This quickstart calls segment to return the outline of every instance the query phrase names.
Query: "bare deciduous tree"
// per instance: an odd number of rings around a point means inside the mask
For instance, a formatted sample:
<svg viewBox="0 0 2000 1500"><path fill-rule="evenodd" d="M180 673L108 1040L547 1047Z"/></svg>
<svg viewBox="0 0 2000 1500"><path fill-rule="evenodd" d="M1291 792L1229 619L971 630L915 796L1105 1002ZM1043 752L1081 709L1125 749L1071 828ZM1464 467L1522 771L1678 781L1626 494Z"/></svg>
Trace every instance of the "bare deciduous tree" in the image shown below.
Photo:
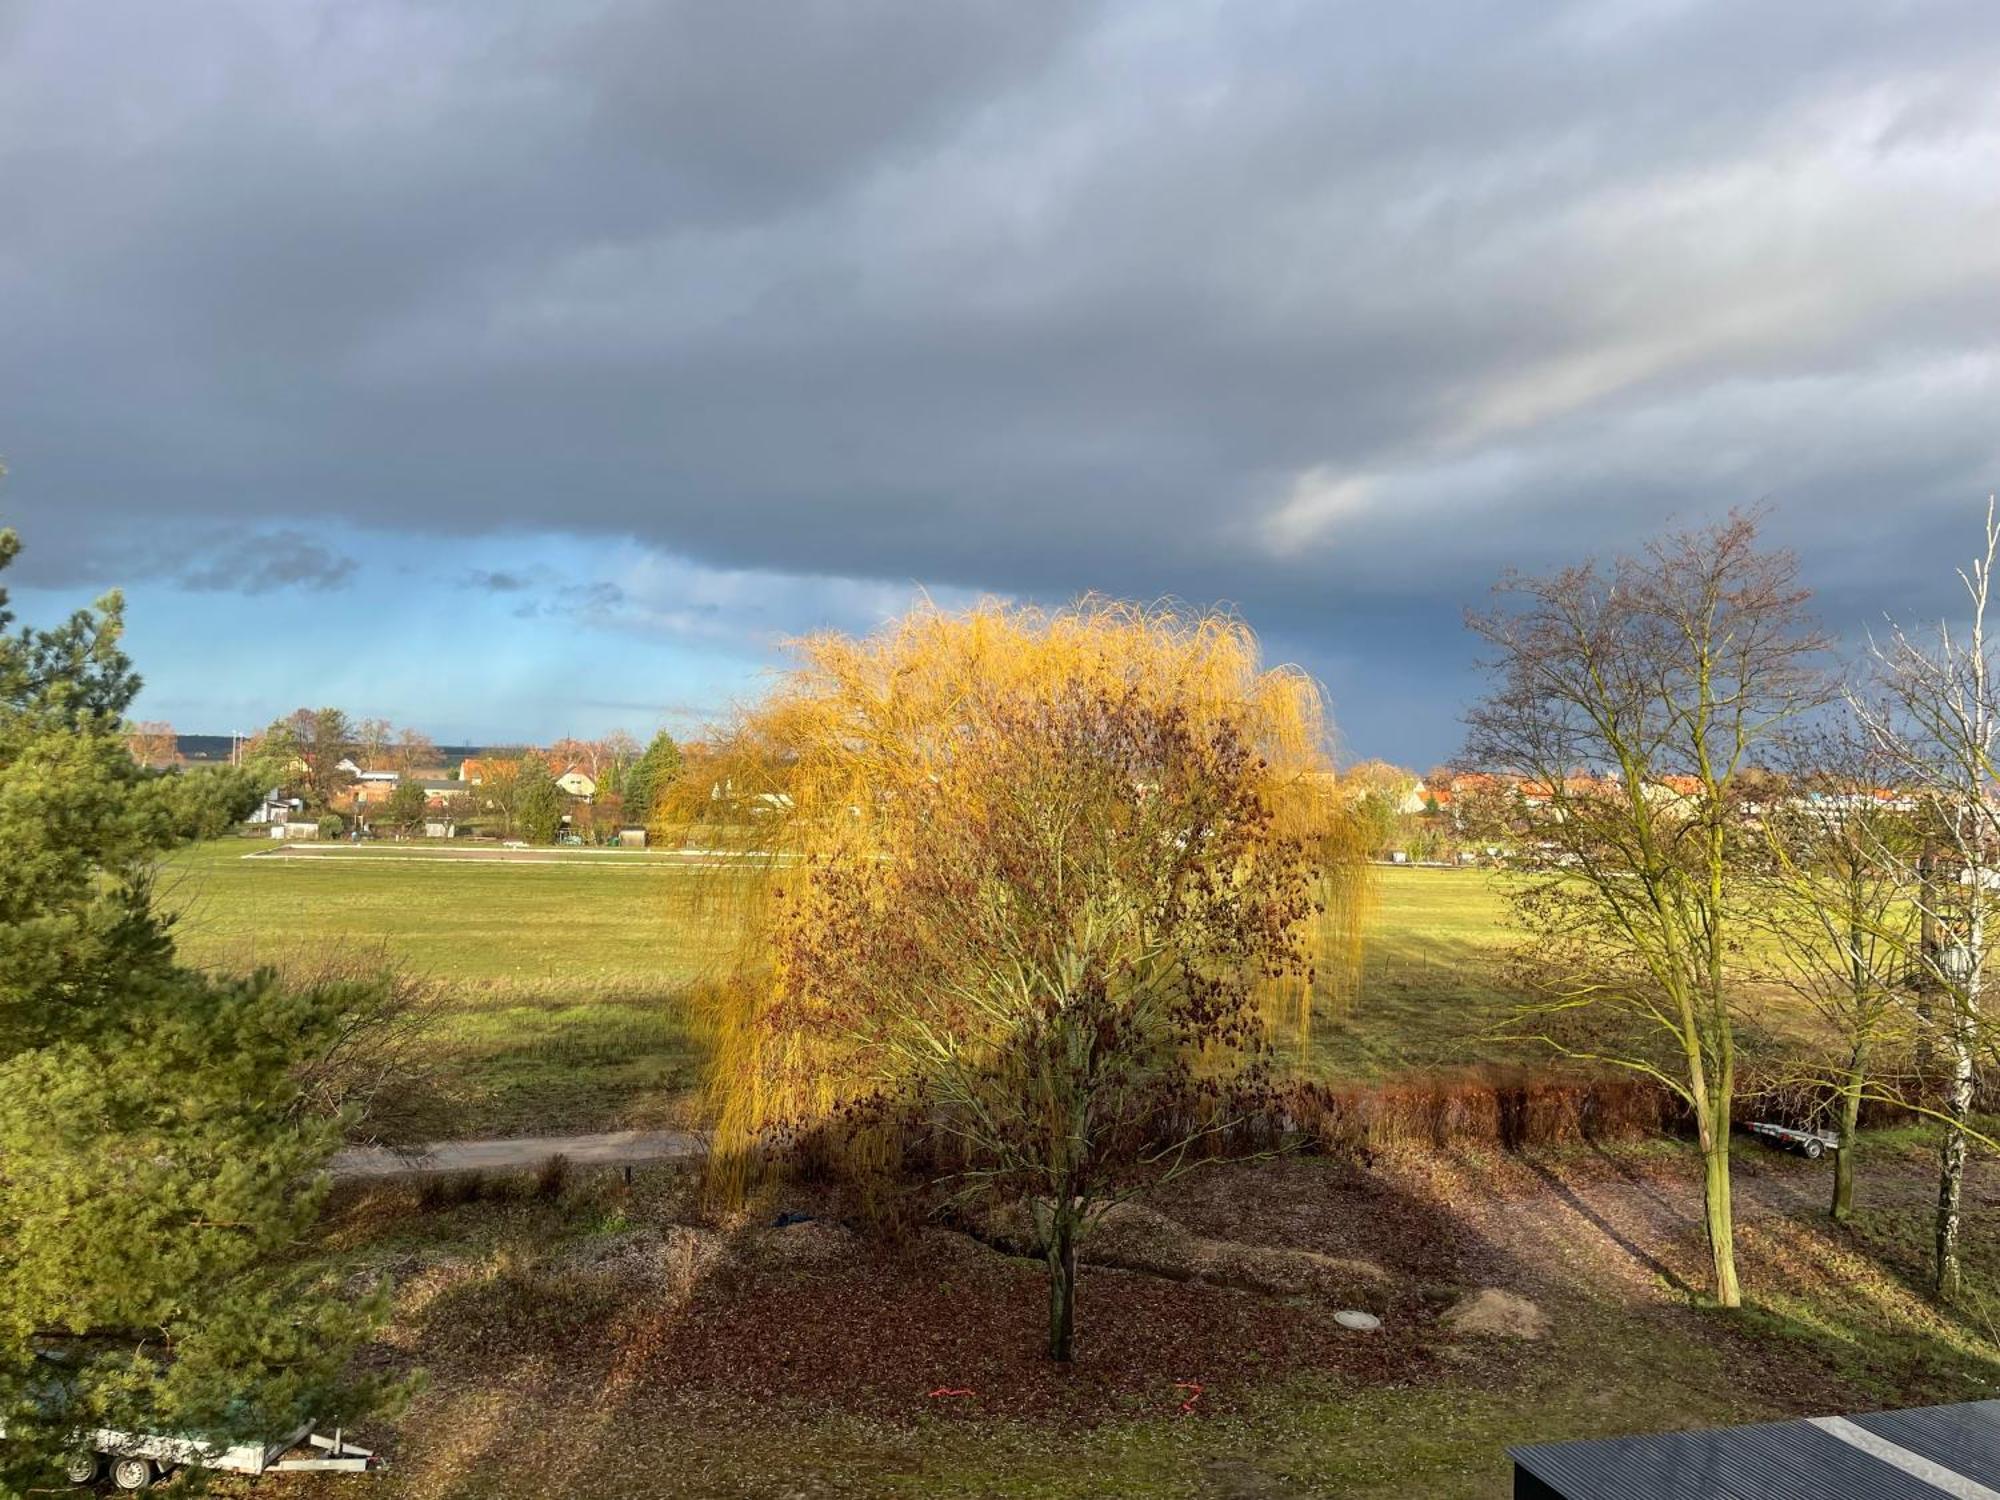
<svg viewBox="0 0 2000 1500"><path fill-rule="evenodd" d="M173 725L163 721L146 721L129 725L126 736L127 746L135 762L145 769L164 769L179 763L178 740Z"/></svg>
<svg viewBox="0 0 2000 1500"><path fill-rule="evenodd" d="M1961 573L1971 617L1963 633L1941 623L1934 641L1922 641L1895 626L1873 652L1879 701L1855 699L1854 708L1877 746L1924 805L1925 824L1944 878L1923 881L1917 900L1929 937L1918 949L1928 989L1943 1001L1943 1014L1933 1019L1947 1071L1935 1230L1935 1291L1941 1301L1954 1301L1960 1289L1961 1206L1977 1055L1987 1023L1985 990L1995 902L2000 899L2000 803L1996 803L1995 742L2000 730L2000 703L1984 628L1993 568L2000 551L2000 520L1989 498L1983 554Z"/></svg>
<svg viewBox="0 0 2000 1500"><path fill-rule="evenodd" d="M1900 1091L1875 1074L1879 1053L1892 1041L1908 1040L1912 1020L1908 979L1919 932L1916 880L1922 841L1917 819L1904 801L1882 795L1894 769L1850 717L1791 739L1783 788L1760 799L1765 862L1751 911L1775 959L1774 978L1806 1003L1824 1027L1833 1054L1830 1067L1807 1064L1812 1081L1832 1078L1839 1138L1829 1213L1838 1222L1851 1216L1861 1105L1870 1096L1901 1099Z"/></svg>
<svg viewBox="0 0 2000 1500"><path fill-rule="evenodd" d="M1534 991L1517 1029L1561 1051L1648 1075L1684 1099L1694 1116L1703 1160L1705 1215L1717 1302L1739 1306L1730 1182L1730 1118L1737 1077L1731 959L1742 921L1732 869L1741 832L1739 782L1758 748L1786 721L1824 699L1828 689L1815 661L1825 642L1810 624L1792 556L1758 549L1755 520L1737 515L1709 529L1671 533L1605 571L1591 563L1539 578L1509 576L1497 588L1507 606L1469 621L1492 649L1493 692L1469 713L1468 757L1479 765L1525 778L1518 804L1520 859L1544 875L1523 889L1516 910L1533 938L1521 957Z"/></svg>
<svg viewBox="0 0 2000 1500"><path fill-rule="evenodd" d="M365 718L354 724L352 732L354 751L363 769L372 771L384 769L388 764L395 733L394 726L386 718Z"/></svg>
<svg viewBox="0 0 2000 1500"><path fill-rule="evenodd" d="M406 777L420 770L437 767L441 759L436 746L429 736L416 728L405 727L396 732L390 754L392 767Z"/></svg>

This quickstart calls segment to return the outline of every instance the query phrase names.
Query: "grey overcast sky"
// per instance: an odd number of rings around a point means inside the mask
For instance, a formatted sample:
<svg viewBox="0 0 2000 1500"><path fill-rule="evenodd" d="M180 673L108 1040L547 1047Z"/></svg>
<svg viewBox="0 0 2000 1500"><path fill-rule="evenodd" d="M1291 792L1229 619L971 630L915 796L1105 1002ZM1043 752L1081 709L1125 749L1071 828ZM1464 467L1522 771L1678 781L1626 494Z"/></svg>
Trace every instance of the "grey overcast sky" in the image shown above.
<svg viewBox="0 0 2000 1500"><path fill-rule="evenodd" d="M1228 604L1328 685L1347 749L1425 765L1453 751L1475 656L1460 619L1504 566L1540 567L1762 501L1840 630L1943 610L2000 461L2000 6L1971 0L1588 0L1574 4L1147 3L377 0L0 0L0 511L29 545L13 584L30 614L124 584L151 716L204 732L252 727L305 701L417 723L441 739L507 739L698 721L751 691L786 633L867 626L913 597L1117 595Z"/></svg>

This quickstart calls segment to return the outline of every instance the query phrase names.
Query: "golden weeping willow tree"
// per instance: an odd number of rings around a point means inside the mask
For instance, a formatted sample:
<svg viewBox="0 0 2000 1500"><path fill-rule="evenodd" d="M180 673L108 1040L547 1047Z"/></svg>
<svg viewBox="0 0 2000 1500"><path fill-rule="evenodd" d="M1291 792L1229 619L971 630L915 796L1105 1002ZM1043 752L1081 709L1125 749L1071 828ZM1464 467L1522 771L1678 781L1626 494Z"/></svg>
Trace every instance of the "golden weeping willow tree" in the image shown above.
<svg viewBox="0 0 2000 1500"><path fill-rule="evenodd" d="M1318 909L1312 969L1274 970L1256 981L1268 1027L1306 1045L1316 991L1345 1000L1358 972L1368 886L1365 842L1331 765L1325 709L1314 682L1293 668L1265 669L1254 634L1237 618L1092 599L1057 611L989 602L959 613L923 606L864 639L829 633L795 642L796 664L670 792L659 817L691 846L711 851L714 876L700 893L704 915L739 934L727 971L704 989L703 1020L712 1050L708 1085L717 1191L740 1194L754 1145L772 1129L818 1122L880 1085L880 1058L830 1040L827 1026L801 1023L819 999L796 956L801 930L839 920L823 895L834 874L906 859L925 830L911 812L948 783L954 798L979 799L983 788L965 781L963 761L977 737L1028 706L1089 696L1172 718L1196 736L1225 732L1245 745L1271 843L1307 850Z"/></svg>

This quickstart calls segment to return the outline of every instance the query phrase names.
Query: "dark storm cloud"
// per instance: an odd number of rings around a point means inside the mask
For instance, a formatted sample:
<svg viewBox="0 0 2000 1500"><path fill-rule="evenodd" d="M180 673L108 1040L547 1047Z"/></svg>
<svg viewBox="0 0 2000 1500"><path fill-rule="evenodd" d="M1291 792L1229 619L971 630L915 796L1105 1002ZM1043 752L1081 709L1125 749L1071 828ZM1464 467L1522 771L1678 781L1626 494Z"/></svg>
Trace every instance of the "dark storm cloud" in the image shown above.
<svg viewBox="0 0 2000 1500"><path fill-rule="evenodd" d="M1938 606L1976 505L2000 474L2000 8L1939 0L1840 6L1639 0L1445 6L843 3L184 7L34 0L0 13L0 255L0 446L14 469L5 503L61 554L78 534L164 515L270 526L307 516L430 534L536 529L625 537L714 566L1063 595L1080 589L1231 602L1329 677L1358 710L1460 685L1459 607L1506 564L1535 565L1765 497L1842 620ZM618 612L542 590L536 609Z"/></svg>
<svg viewBox="0 0 2000 1500"><path fill-rule="evenodd" d="M106 583L166 583L188 592L262 595L290 589L324 593L346 587L358 573L358 560L294 528L230 531L214 526L176 523L164 529L133 525L73 532L41 525L31 527L21 576L28 584L65 588Z"/></svg>
<svg viewBox="0 0 2000 1500"><path fill-rule="evenodd" d="M533 588L534 580L525 574L511 571L475 569L464 574L459 581L460 587L494 593L518 593Z"/></svg>
<svg viewBox="0 0 2000 1500"><path fill-rule="evenodd" d="M567 617L601 623L615 623L616 612L627 601L624 589L606 580L587 583L559 585L540 598L523 602L512 611L515 616L522 619Z"/></svg>
<svg viewBox="0 0 2000 1500"><path fill-rule="evenodd" d="M212 549L205 557L178 570L174 581L189 591L227 591L251 595L264 594L287 588L326 592L344 586L356 571L358 562L294 530L281 530L261 535L236 539Z"/></svg>

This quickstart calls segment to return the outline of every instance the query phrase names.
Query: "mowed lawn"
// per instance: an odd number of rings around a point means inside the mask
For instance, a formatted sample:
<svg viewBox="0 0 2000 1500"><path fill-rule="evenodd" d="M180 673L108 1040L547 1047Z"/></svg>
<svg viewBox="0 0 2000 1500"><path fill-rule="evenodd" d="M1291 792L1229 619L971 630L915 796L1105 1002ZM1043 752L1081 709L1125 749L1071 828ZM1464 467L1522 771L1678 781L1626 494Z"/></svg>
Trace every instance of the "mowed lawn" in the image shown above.
<svg viewBox="0 0 2000 1500"><path fill-rule="evenodd" d="M1358 992L1350 1005L1322 996L1315 1009L1311 1052L1313 1072L1331 1079L1373 1079L1413 1070L1522 1059L1519 1049L1491 1039L1490 1032L1509 1016L1514 1001L1499 983L1504 951L1520 939L1509 923L1503 875L1489 870L1382 866L1374 868L1375 896Z"/></svg>
<svg viewBox="0 0 2000 1500"><path fill-rule="evenodd" d="M538 851L531 861L463 857L450 847L385 843L307 853L247 839L227 839L192 848L171 862L161 886L178 917L183 954L199 964L250 965L328 946L381 948L420 971L454 983L534 985L557 982L585 987L677 987L700 972L719 950L717 932L690 903L701 900L708 870L666 855Z"/></svg>
<svg viewBox="0 0 2000 1500"><path fill-rule="evenodd" d="M435 1039L461 1134L538 1133L661 1123L670 1119L697 1079L699 1057L687 1025L685 990L727 947L711 874L659 856L580 856L525 863L401 857L423 846L368 846L330 856L269 857L270 844L232 838L184 852L163 872L162 894L177 913L180 948L187 961L221 970L317 963L330 956L391 963L438 982L446 1005Z"/></svg>
<svg viewBox="0 0 2000 1500"><path fill-rule="evenodd" d="M281 855L265 840L227 839L186 851L170 864L161 883L187 960L226 971L313 961L330 954L382 958L440 982L449 1004L436 1041L448 1064L464 1133L530 1133L657 1123L669 1118L698 1075L698 1050L687 1023L687 987L728 954L734 929L726 874L669 855L542 851L528 859L454 857L453 849L414 842ZM1485 871L1381 867L1361 988L1351 1001L1319 994L1306 1066L1321 1077L1367 1080L1418 1069L1502 1059L1508 1048L1483 1036L1506 1011L1508 1000L1496 986L1497 954L1509 941L1503 896Z"/></svg>

